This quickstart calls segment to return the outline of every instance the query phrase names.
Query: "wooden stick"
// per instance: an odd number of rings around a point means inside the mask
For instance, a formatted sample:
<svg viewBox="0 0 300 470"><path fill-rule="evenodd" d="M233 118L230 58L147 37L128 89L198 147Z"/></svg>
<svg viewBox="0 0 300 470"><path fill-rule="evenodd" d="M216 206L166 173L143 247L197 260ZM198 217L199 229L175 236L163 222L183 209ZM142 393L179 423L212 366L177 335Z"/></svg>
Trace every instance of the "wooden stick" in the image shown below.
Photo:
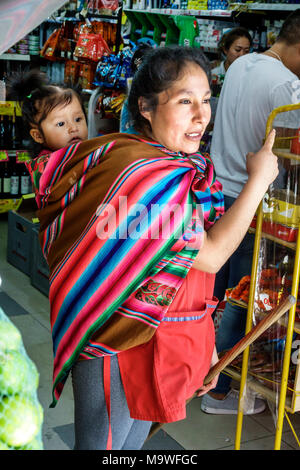
<svg viewBox="0 0 300 470"><path fill-rule="evenodd" d="M210 370L203 382L206 385L211 382L216 375L217 375L252 343L274 323L296 303L295 296L290 295L284 299L271 311L254 327L231 349L225 353L222 357ZM148 438L150 438L162 427L164 423L153 423ZM197 396L197 392L186 402L188 403Z"/></svg>

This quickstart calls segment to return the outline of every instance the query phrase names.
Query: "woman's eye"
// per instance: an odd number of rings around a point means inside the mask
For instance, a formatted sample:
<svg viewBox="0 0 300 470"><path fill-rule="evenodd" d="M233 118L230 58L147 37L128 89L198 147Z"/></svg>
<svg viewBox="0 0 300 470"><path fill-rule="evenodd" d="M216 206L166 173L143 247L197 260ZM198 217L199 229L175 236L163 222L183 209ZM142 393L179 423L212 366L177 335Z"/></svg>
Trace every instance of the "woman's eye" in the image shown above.
<svg viewBox="0 0 300 470"><path fill-rule="evenodd" d="M205 99L203 101L204 104L209 104L211 99L209 98Z"/></svg>
<svg viewBox="0 0 300 470"><path fill-rule="evenodd" d="M190 104L191 102L191 100L187 99L184 99L180 100L180 103L183 104Z"/></svg>

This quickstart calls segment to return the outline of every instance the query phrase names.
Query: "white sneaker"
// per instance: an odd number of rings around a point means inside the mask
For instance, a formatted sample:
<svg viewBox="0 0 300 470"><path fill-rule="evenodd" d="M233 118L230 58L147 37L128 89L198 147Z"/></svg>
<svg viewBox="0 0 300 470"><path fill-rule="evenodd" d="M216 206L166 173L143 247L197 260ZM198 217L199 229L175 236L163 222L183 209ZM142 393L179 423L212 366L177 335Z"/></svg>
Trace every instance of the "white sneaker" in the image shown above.
<svg viewBox="0 0 300 470"><path fill-rule="evenodd" d="M215 399L208 394L203 395L201 403L201 410L206 413L213 414L237 414L238 408L239 392L232 389L228 393L223 399L219 400ZM247 415L251 415L260 413L264 411L266 407L265 401L259 398L254 398L253 405L246 409L243 414Z"/></svg>

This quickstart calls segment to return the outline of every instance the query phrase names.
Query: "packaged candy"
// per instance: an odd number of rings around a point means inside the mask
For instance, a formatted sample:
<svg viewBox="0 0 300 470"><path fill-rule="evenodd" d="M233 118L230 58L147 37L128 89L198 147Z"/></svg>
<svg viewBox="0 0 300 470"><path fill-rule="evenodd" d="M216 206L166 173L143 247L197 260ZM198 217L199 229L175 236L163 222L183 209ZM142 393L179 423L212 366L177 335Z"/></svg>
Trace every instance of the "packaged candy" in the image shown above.
<svg viewBox="0 0 300 470"><path fill-rule="evenodd" d="M59 29L55 29L48 39L46 41L41 51L41 56L49 60L55 61L59 55L60 49L60 44L61 28L57 28Z"/></svg>

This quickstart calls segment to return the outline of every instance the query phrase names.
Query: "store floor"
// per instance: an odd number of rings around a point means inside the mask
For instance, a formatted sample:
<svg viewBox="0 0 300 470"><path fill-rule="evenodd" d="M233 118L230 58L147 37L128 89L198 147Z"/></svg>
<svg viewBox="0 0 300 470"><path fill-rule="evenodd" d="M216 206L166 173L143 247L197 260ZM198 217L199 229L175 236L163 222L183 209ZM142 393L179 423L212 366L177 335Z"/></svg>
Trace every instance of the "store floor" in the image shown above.
<svg viewBox="0 0 300 470"><path fill-rule="evenodd" d="M73 426L73 402L71 384L68 380L59 403L54 409L48 407L51 401L52 347L49 320L49 311L48 298L36 289L31 286L29 277L6 262L7 226L7 214L0 214L0 274L2 281L0 296L0 305L8 317L20 330L27 353L37 366L40 376L38 395L40 402L44 409L43 440L45 450L72 450L74 441ZM193 400L188 406L186 420L167 425L147 442L143 448L155 450L230 450L234 449L236 422L236 416L229 415L225 416L210 415L203 413L200 409L200 398ZM241 450L270 450L274 448L275 427L272 413L268 409L261 414L253 416L244 416ZM299 449L297 442L289 426L285 420L283 431L281 450L292 450ZM290 418L296 432L300 436L300 413L294 413Z"/></svg>

